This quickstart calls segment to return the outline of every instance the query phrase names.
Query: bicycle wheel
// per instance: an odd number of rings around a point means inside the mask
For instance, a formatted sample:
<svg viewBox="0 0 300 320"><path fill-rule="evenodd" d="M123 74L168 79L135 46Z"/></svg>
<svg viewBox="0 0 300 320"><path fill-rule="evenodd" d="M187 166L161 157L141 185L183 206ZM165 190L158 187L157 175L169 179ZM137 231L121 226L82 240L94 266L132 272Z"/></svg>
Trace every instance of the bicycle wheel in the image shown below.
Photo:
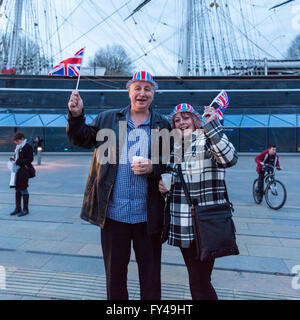
<svg viewBox="0 0 300 320"><path fill-rule="evenodd" d="M268 184L266 188L265 195L266 201L269 207L275 210L279 209L285 204L287 195L286 189L282 182L281 182L277 180L274 180L269 183Z"/></svg>
<svg viewBox="0 0 300 320"><path fill-rule="evenodd" d="M258 179L255 179L253 183L253 185L252 189L254 201L258 204L260 204L262 201L262 197L258 194L257 190L258 192Z"/></svg>

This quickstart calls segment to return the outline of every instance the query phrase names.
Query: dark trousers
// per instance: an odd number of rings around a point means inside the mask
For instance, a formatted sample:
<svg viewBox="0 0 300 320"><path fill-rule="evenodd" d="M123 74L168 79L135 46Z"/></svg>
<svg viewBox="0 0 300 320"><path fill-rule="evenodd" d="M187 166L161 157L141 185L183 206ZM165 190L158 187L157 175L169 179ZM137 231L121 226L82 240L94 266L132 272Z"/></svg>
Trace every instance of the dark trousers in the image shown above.
<svg viewBox="0 0 300 320"><path fill-rule="evenodd" d="M196 255L196 249L195 242L193 242L189 248L180 248L186 265L188 270L191 295L193 300L217 300L218 298L216 293L211 283L211 275L213 268L214 264L214 260L206 262L202 262L195 259Z"/></svg>
<svg viewBox="0 0 300 320"><path fill-rule="evenodd" d="M259 196L263 196L264 188L264 181L265 171L261 170L259 174L258 181L258 193L261 195Z"/></svg>
<svg viewBox="0 0 300 320"><path fill-rule="evenodd" d="M133 246L138 266L141 300L161 300L161 244L160 235L150 236L147 233L147 224L143 223L131 224L115 221L107 218L105 226L101 231L101 241L106 273L107 289L107 300L128 300L127 279L127 270L130 259L131 247L131 242L133 242Z"/></svg>

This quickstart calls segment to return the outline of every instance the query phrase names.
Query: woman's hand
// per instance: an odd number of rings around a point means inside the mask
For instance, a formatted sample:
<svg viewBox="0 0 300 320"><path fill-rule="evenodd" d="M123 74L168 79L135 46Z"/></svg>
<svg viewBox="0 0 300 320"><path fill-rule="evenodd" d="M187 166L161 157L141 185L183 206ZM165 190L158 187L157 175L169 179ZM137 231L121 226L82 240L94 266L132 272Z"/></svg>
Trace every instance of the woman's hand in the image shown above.
<svg viewBox="0 0 300 320"><path fill-rule="evenodd" d="M215 119L217 119L217 114L215 108L210 106L205 106L204 108L204 112L203 116L205 117L205 123L207 123Z"/></svg>
<svg viewBox="0 0 300 320"><path fill-rule="evenodd" d="M166 187L162 179L161 181L160 179L159 184L159 191L163 194L169 192L169 191Z"/></svg>

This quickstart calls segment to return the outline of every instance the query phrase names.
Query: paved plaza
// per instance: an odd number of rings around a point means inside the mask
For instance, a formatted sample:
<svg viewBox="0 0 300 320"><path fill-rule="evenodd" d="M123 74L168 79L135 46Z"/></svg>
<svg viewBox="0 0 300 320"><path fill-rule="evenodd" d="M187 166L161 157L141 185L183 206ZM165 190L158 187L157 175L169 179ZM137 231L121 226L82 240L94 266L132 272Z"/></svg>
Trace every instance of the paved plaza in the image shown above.
<svg viewBox="0 0 300 320"><path fill-rule="evenodd" d="M14 207L14 190L8 187L10 175L6 165L9 155L0 155L0 267L0 272L5 273L5 283L0 282L0 299L106 299L105 278L104 266L100 243L100 228L84 221L79 218L84 189L90 166L92 155L43 155L42 166L36 166L36 178L30 180L30 214L23 217L9 216ZM300 171L300 155L282 155L280 158L283 171L277 173L277 177L286 185L288 196L285 206L277 211L269 209L264 201L259 206L254 203L252 197L252 183L256 176L254 156L240 155L238 165L227 170L227 184L230 198L235 208L234 216L240 255L217 259L212 276L212 280L220 299L300 299L300 280L296 276L298 271L300 277L300 197L299 193ZM162 299L190 299L187 271L179 249L164 244L162 258ZM134 252L132 252L128 275L128 284L130 299L139 299L139 287L137 269Z"/></svg>

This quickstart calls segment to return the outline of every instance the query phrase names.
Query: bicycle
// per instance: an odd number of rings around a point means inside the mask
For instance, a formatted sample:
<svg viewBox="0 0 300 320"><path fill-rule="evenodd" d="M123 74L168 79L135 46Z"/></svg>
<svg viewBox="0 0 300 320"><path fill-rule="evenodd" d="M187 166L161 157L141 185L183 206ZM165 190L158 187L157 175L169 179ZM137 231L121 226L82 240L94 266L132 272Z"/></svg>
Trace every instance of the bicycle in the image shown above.
<svg viewBox="0 0 300 320"><path fill-rule="evenodd" d="M264 164L264 169L267 173L264 179L265 185L264 193L266 202L271 209L277 210L283 207L286 201L287 195L286 189L283 183L275 178L276 167L272 166L268 164ZM253 183L253 187L252 189L254 201L258 204L262 203L263 197L259 196L258 189L258 178L256 178Z"/></svg>

